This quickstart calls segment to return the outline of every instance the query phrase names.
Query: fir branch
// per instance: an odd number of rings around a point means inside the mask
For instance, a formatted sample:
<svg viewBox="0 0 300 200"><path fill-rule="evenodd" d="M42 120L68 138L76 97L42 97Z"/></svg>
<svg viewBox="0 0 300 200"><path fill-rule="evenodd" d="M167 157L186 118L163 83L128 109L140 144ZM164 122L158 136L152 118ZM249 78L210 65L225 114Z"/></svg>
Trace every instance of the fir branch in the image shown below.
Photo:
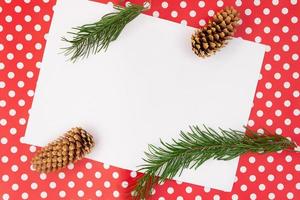
<svg viewBox="0 0 300 200"><path fill-rule="evenodd" d="M172 143L168 143L161 140L161 146L160 147L149 144L148 152L145 152L146 158L143 159L145 164L141 165L139 171L144 173L144 175L138 179L134 189L134 199L145 199L148 195L149 197L152 187L159 183L163 182L167 179L171 179L176 175L180 175L184 169L196 169L206 161L210 159L223 160L230 160L248 152L265 153L274 152L286 149L294 149L297 145L293 142L282 136L270 133L266 131L262 134L257 133L246 128L249 134L235 130L224 130L220 128L218 132L211 128L204 126L203 131L197 126L190 127L190 132L181 132L179 140L172 139Z"/></svg>
<svg viewBox="0 0 300 200"><path fill-rule="evenodd" d="M67 32L72 35L73 35L73 39L68 39L63 36L62 40L68 42L70 46L63 48L66 56L71 55L70 60L75 62L78 58L85 58L92 54L98 53L102 50L106 50L111 42L115 41L118 37L124 28L128 23L134 19L142 12L148 9L150 7L145 7L141 5L131 4L127 7L115 6L116 12L109 13L105 15L98 21L94 23L88 24L73 28L74 32Z"/></svg>

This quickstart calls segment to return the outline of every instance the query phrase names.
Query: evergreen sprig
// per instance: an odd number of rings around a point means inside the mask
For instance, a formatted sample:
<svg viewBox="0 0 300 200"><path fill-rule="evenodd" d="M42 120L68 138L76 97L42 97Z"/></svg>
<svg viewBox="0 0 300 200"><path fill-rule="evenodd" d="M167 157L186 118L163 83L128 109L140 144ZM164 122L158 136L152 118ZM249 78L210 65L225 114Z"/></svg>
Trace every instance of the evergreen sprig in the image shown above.
<svg viewBox="0 0 300 200"><path fill-rule="evenodd" d="M145 173L137 181L133 189L134 199L144 199L150 195L150 191L156 184L164 182L167 179L171 179L176 175L180 175L184 169L196 169L206 161L210 159L223 160L230 160L249 152L263 153L274 152L286 149L294 149L297 144L280 135L272 134L266 131L263 135L246 128L247 134L243 132L235 130L225 130L220 128L218 132L211 128L204 126L203 130L196 126L192 126L188 132L181 132L179 140L172 139L171 143L160 140L161 146L149 145L148 152L145 152L146 158L144 158L145 164L141 165L139 171Z"/></svg>
<svg viewBox="0 0 300 200"><path fill-rule="evenodd" d="M134 19L142 12L148 8L141 5L131 4L127 7L115 6L116 12L109 13L105 15L98 21L94 23L88 24L73 28L74 32L67 32L72 35L73 35L72 39L68 39L63 36L62 40L68 42L70 46L63 48L66 56L71 55L70 60L75 61L80 58L85 58L92 54L98 53L102 50L106 50L111 42L116 40L124 28L128 23Z"/></svg>

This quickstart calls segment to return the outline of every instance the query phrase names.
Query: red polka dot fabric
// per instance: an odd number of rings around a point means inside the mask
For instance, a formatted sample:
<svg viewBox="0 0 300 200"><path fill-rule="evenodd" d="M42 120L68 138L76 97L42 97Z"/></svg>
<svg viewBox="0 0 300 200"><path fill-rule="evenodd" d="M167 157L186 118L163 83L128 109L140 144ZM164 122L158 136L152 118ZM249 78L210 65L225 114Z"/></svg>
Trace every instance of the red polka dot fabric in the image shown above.
<svg viewBox="0 0 300 200"><path fill-rule="evenodd" d="M37 81L40 67L56 0L0 0L0 150L0 196L3 200L16 199L128 199L129 188L138 173L118 168L90 160L85 159L57 173L39 174L32 170L30 160L36 151L38 147L21 144L20 139L24 136ZM286 136L300 143L299 96L300 85L299 78L299 56L300 50L299 31L300 3L296 0L218 0L214 1L204 0L153 0L151 9L146 14L174 21L185 25L197 27L203 26L215 12L225 6L234 6L240 11L242 20L236 36L266 45L266 52L256 92L253 96L253 105L248 124L252 129L263 132L263 128L281 135ZM233 199L264 199L300 199L300 160L299 153L284 151L266 155L250 154L241 156L232 192L224 192L208 188L172 181L168 181L156 187L150 199L169 200ZM100 1L107 4L106 0Z"/></svg>

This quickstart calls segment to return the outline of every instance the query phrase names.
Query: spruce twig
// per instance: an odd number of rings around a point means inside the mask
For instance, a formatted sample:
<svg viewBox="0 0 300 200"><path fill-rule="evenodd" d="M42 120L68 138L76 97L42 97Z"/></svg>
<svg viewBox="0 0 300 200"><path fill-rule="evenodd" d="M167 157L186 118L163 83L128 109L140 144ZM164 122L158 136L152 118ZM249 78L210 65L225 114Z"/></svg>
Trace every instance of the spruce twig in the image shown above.
<svg viewBox="0 0 300 200"><path fill-rule="evenodd" d="M115 41L118 37L124 28L128 23L134 19L142 12L150 8L141 5L131 4L126 7L122 7L117 5L113 6L116 10L116 12L109 13L105 15L98 21L94 23L88 24L73 28L74 31L67 32L73 36L70 40L64 37L63 36L62 40L69 43L69 46L64 48L63 49L66 56L71 56L70 60L74 62L80 58L87 58L90 54L94 54L98 53L102 50L106 50L111 42Z"/></svg>
<svg viewBox="0 0 300 200"><path fill-rule="evenodd" d="M244 132L230 129L230 130L219 129L219 132L213 129L205 126L202 130L197 126L192 126L188 132L181 132L179 140L172 139L171 144L160 140L161 146L149 145L148 152L145 152L146 157L143 159L146 164L141 165L139 171L145 174L137 180L133 190L135 194L134 199L144 199L148 197L153 186L166 180L172 178L176 175L180 175L184 169L196 169L206 161L210 159L223 160L230 160L248 152L263 153L275 152L280 150L289 149L293 149L297 147L296 143L280 135L272 134L266 131L265 134L260 134L251 130L246 128L248 132L245 136Z"/></svg>

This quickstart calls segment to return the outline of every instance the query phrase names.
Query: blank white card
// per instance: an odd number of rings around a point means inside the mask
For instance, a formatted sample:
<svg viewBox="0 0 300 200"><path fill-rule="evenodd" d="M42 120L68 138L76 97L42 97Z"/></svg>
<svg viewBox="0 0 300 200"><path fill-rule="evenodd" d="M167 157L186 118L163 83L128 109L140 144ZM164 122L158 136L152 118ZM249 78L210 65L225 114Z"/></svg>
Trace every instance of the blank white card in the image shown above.
<svg viewBox="0 0 300 200"><path fill-rule="evenodd" d="M93 134L96 141L96 147L88 157L95 160L126 169L137 170L137 166L143 163L142 158L148 144L159 144L159 138L168 141L172 138L178 138L180 130L188 130L188 125L200 125L205 124L214 128L218 127L240 129L247 123L264 54L264 46L256 43L235 38L229 42L228 46L214 56L206 59L200 59L191 51L190 38L194 28L145 15L140 15L125 28L118 40L112 43L107 51L91 56L87 59L72 63L61 52L61 48L68 46L61 39L73 27L93 22L112 10L111 6L84 0L64 0L57 3L48 38L37 86L24 141L26 143L42 146L53 140L72 127L81 126ZM216 161L210 160L197 170L186 170L177 180L227 191L231 190L234 180L238 159L230 161Z"/></svg>

